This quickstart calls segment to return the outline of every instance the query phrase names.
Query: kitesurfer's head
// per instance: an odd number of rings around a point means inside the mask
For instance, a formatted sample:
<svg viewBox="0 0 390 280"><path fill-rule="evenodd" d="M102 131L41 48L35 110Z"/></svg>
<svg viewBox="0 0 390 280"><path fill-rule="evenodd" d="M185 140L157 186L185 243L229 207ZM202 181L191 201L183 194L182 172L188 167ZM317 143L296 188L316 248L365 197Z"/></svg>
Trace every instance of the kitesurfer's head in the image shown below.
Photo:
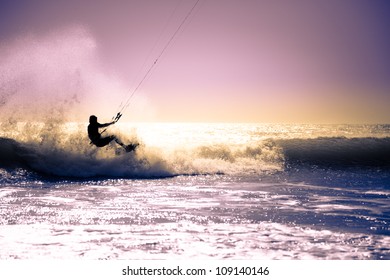
<svg viewBox="0 0 390 280"><path fill-rule="evenodd" d="M97 123L97 117L95 115L91 115L89 118L89 123Z"/></svg>

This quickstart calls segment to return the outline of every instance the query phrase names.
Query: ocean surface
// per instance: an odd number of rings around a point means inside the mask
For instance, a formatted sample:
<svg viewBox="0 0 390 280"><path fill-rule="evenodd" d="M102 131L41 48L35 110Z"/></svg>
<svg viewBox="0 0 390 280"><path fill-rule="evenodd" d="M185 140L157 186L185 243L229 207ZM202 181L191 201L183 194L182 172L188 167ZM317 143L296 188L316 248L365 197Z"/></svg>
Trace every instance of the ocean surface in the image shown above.
<svg viewBox="0 0 390 280"><path fill-rule="evenodd" d="M97 148L89 144L85 123L60 123L49 120L43 123L21 123L9 121L0 123L0 259L234 259L390 259L390 125L309 125L172 123L154 124L119 123L107 130L104 135L115 134L125 143L136 142L142 143L135 153L126 153L114 144L104 148Z"/></svg>

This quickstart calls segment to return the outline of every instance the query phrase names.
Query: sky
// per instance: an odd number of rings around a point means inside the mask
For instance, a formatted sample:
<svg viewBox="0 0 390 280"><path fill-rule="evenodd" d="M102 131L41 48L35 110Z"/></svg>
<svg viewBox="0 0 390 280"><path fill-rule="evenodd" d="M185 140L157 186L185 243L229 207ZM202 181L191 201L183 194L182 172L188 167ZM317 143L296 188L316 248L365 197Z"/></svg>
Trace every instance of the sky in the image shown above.
<svg viewBox="0 0 390 280"><path fill-rule="evenodd" d="M131 96L136 86L146 77L123 112L125 121L170 122L252 122L275 123L390 123L390 29L390 2L385 0L199 0L193 11L189 13L197 0L127 0L102 1L0 0L0 117L37 118L55 114L70 120L86 120L91 113L102 119L110 119ZM177 33L172 37L188 14L187 19Z"/></svg>

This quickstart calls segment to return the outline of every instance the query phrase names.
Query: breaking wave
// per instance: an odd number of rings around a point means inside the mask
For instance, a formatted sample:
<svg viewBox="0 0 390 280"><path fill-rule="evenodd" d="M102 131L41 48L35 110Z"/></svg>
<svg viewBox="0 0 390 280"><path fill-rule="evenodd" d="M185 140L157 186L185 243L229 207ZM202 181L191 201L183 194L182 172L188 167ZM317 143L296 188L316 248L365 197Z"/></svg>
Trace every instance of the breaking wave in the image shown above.
<svg viewBox="0 0 390 280"><path fill-rule="evenodd" d="M334 168L353 167L390 167L390 138L377 138L373 137L359 138L333 137L328 138L323 137L312 139L299 139L279 140L278 144L282 147L286 165L292 167L296 165L304 165L328 167Z"/></svg>
<svg viewBox="0 0 390 280"><path fill-rule="evenodd" d="M241 148L224 145L201 146L189 149L179 149L167 152L158 148L141 146L135 153L125 153L122 149L111 146L107 148L99 149L85 143L83 149L74 150L42 145L38 143L24 143L8 138L0 138L0 168L10 169L23 168L44 175L79 178L96 177L146 178L163 177L182 175L213 174L237 174L254 173L278 169L281 161L279 152L274 152L279 148L265 144L258 146Z"/></svg>
<svg viewBox="0 0 390 280"><path fill-rule="evenodd" d="M41 146L39 144L21 143L11 139L4 138L0 138L0 168L10 169L21 168L33 171L39 174L44 175L63 177L85 178L90 177L144 177L169 176L172 174L164 167L164 163L157 158L151 156L147 159L132 153L126 154L117 150L113 149L116 155L111 157L107 157L99 151L91 147L89 152L81 153L64 149Z"/></svg>
<svg viewBox="0 0 390 280"><path fill-rule="evenodd" d="M217 144L192 147L178 147L173 150L166 151L160 148L143 146L134 153L125 153L113 146L101 149L90 146L86 138L69 140L65 143L48 144L43 142L23 142L8 138L0 138L0 169L10 170L19 168L40 174L58 177L86 178L93 177L138 178L151 178L181 175L212 174L233 174L240 175L280 171L304 165L311 167L341 168L348 167L390 167L390 138L328 138L275 140L271 139L260 141L256 144L240 145Z"/></svg>

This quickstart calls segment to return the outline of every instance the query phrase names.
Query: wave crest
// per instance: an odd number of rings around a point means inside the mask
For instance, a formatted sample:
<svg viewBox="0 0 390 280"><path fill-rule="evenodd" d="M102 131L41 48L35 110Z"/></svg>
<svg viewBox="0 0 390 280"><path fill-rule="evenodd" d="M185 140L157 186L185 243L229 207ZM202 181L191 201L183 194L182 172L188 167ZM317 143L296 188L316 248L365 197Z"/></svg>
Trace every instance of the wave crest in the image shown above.
<svg viewBox="0 0 390 280"><path fill-rule="evenodd" d="M270 139L244 145L213 144L188 147L177 147L172 150L154 147L147 147L143 146L135 153L125 153L114 144L104 148L98 148L89 145L88 139L82 134L75 134L66 138L36 141L18 141L8 138L0 138L0 168L7 169L21 168L42 174L61 177L85 178L90 177L151 178L181 175L212 174L228 174L232 175L259 174L279 171L304 165L310 168L322 167L327 168L364 167L390 167L390 138L327 138L274 140Z"/></svg>
<svg viewBox="0 0 390 280"><path fill-rule="evenodd" d="M322 137L313 139L298 139L280 140L277 142L282 148L286 164L290 167L299 164L322 166L338 168L343 167L390 167L390 138L376 138L372 137L360 138L332 137Z"/></svg>

